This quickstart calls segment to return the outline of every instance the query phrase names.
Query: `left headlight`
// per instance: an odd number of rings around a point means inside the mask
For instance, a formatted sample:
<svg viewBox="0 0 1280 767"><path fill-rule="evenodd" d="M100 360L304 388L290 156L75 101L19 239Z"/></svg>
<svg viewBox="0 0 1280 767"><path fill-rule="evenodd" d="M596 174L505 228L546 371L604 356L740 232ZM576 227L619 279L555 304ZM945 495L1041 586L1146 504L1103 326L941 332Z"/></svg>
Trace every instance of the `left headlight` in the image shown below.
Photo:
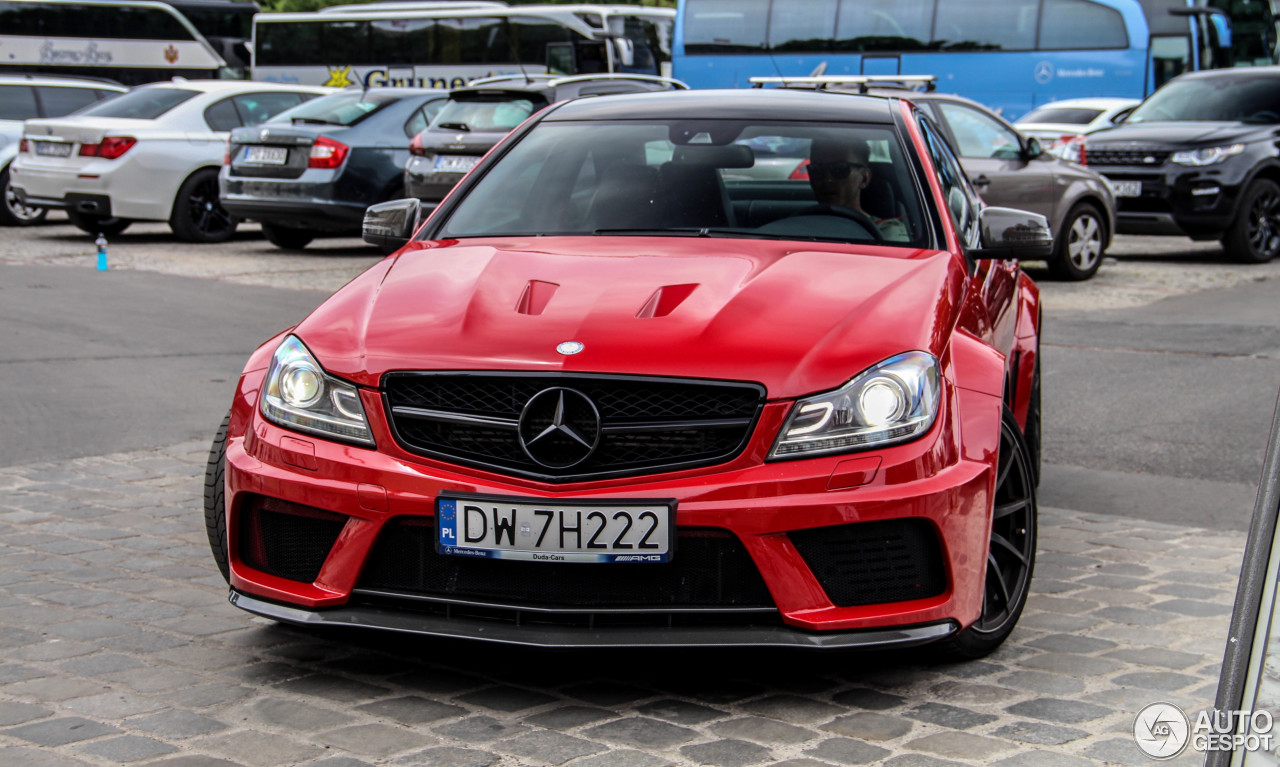
<svg viewBox="0 0 1280 767"><path fill-rule="evenodd" d="M1182 165L1199 167L1215 164L1223 161L1229 157L1242 153L1244 149L1244 144L1232 144L1234 145L1211 147L1177 152L1173 154L1171 158L1174 163Z"/></svg>
<svg viewBox="0 0 1280 767"><path fill-rule="evenodd" d="M299 339L290 334L280 345L275 352L268 370L261 403L261 412L269 420L284 427L368 446L374 443L356 386L330 376L322 369Z"/></svg>
<svg viewBox="0 0 1280 767"><path fill-rule="evenodd" d="M936 418L940 396L940 374L937 359L925 352L908 352L888 359L861 373L840 389L797 401L770 453L770 458L796 458L877 448L908 441L927 432Z"/></svg>

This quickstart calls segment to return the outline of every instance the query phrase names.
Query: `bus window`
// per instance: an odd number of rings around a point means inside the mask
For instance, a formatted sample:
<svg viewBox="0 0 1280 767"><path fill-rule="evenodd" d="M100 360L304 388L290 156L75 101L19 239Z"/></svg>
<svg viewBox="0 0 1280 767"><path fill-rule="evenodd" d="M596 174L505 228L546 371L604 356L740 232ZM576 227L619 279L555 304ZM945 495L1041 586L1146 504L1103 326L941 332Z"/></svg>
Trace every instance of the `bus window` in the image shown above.
<svg viewBox="0 0 1280 767"><path fill-rule="evenodd" d="M769 0L688 0L685 31L685 49L687 53L721 53L737 51L759 51L765 47L769 4Z"/></svg>
<svg viewBox="0 0 1280 767"><path fill-rule="evenodd" d="M935 0L841 0L837 21L835 49L841 51L920 50L929 47L933 22Z"/></svg>
<svg viewBox="0 0 1280 767"><path fill-rule="evenodd" d="M937 8L934 36L941 48L948 49L973 50L1034 50L1036 42L1039 0L1013 0L1001 3L993 3L988 0L943 0Z"/></svg>
<svg viewBox="0 0 1280 767"><path fill-rule="evenodd" d="M1115 10L1084 0L1045 0L1040 25L1040 38L1039 49L1044 50L1078 50L1102 48L1127 48L1129 43L1122 15Z"/></svg>
<svg viewBox="0 0 1280 767"><path fill-rule="evenodd" d="M1152 36L1150 44L1150 54L1151 82L1149 91L1153 91L1171 79L1191 69L1190 46L1190 38L1183 36Z"/></svg>
<svg viewBox="0 0 1280 767"><path fill-rule="evenodd" d="M813 52L830 50L836 11L836 0L773 0L769 21L769 47L776 51L796 51Z"/></svg>
<svg viewBox="0 0 1280 767"><path fill-rule="evenodd" d="M417 62L433 62L438 60L436 19L381 19L369 22L371 49L378 52L382 62L388 65L405 65ZM273 25L262 25L261 29L269 28Z"/></svg>

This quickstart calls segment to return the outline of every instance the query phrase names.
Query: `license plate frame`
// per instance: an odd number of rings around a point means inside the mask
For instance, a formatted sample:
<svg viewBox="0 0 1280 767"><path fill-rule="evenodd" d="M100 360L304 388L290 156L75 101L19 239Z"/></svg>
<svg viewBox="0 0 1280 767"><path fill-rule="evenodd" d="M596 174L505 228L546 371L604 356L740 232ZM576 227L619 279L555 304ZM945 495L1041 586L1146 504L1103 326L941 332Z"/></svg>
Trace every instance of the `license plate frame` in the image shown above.
<svg viewBox="0 0 1280 767"><path fill-rule="evenodd" d="M464 174L470 171L480 160L480 156L443 154L436 157L433 167L433 171L439 173L457 173Z"/></svg>
<svg viewBox="0 0 1280 767"><path fill-rule="evenodd" d="M1124 197L1129 198L1136 197L1140 197L1142 193L1142 182L1135 180L1122 180L1124 181L1110 180L1116 197Z"/></svg>
<svg viewBox="0 0 1280 767"><path fill-rule="evenodd" d="M288 148L284 147L256 146L247 146L245 150L243 161L250 164L263 165L283 165L287 163L288 153Z"/></svg>
<svg viewBox="0 0 1280 767"><path fill-rule="evenodd" d="M676 500L670 499L545 499L522 497L443 493L435 499L436 523L436 551L443 555L506 560L587 563L669 563L674 549ZM576 527L576 547L563 545Z"/></svg>
<svg viewBox="0 0 1280 767"><path fill-rule="evenodd" d="M42 157L69 158L72 154L73 145L69 142L49 141L35 141L35 154Z"/></svg>

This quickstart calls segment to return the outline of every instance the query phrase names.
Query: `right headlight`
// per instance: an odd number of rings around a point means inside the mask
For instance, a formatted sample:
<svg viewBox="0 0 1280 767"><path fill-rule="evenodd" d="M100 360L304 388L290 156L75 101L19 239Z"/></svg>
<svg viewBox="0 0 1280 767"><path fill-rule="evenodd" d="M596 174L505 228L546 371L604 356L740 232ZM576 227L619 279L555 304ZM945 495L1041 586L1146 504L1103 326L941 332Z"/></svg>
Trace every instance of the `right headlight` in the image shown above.
<svg viewBox="0 0 1280 767"><path fill-rule="evenodd" d="M925 352L908 352L883 361L855 377L840 389L802 399L796 402L770 453L770 458L796 458L877 448L908 441L927 432L936 418L940 397L940 374L937 359Z"/></svg>
<svg viewBox="0 0 1280 767"><path fill-rule="evenodd" d="M278 347L269 366L261 400L261 411L268 420L287 428L368 446L374 445L358 391L354 385L331 376L325 372L299 339L290 334Z"/></svg>

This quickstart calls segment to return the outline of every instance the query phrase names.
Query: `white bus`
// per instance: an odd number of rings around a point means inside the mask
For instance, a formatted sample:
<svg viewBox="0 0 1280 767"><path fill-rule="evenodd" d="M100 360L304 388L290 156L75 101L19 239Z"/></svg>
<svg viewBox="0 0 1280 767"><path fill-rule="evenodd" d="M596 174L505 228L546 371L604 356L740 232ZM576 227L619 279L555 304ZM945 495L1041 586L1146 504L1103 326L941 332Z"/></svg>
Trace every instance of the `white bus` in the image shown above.
<svg viewBox="0 0 1280 767"><path fill-rule="evenodd" d="M252 17L258 9L255 3L224 0L174 0L173 4L143 0L0 0L0 72L16 72L101 77L132 85L183 76L188 78L245 77L250 56L246 45ZM204 24L208 37L192 19ZM186 8L190 17L173 6Z"/></svg>
<svg viewBox="0 0 1280 767"><path fill-rule="evenodd" d="M401 86L455 88L481 76L527 73L581 74L615 72L669 76L675 10L622 5L530 5L506 8L493 2L435 7L427 3L405 3L390 7L378 3L367 9L349 6L310 13L261 13L254 17L252 78L258 80L344 87L357 84L364 87Z"/></svg>

